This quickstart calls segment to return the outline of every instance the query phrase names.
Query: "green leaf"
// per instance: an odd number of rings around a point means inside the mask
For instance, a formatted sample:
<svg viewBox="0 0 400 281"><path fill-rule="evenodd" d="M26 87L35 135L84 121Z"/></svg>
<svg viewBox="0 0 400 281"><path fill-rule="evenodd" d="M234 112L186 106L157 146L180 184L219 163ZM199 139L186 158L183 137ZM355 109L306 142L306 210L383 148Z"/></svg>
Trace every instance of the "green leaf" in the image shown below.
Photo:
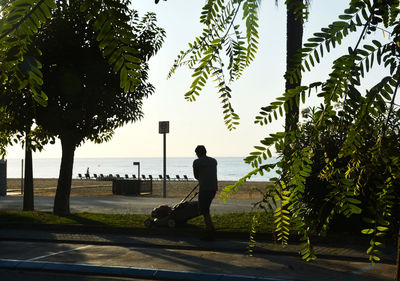
<svg viewBox="0 0 400 281"><path fill-rule="evenodd" d="M363 47L368 50L372 52L374 52L376 50L373 46L369 45L364 45Z"/></svg>
<svg viewBox="0 0 400 281"><path fill-rule="evenodd" d="M354 16L350 15L339 15L339 19L346 20L348 20L352 18Z"/></svg>
<svg viewBox="0 0 400 281"><path fill-rule="evenodd" d="M137 64L141 63L141 60L138 58L128 54L125 54L123 55L126 60L130 62L137 63Z"/></svg>
<svg viewBox="0 0 400 281"><path fill-rule="evenodd" d="M351 208L352 213L356 214L360 214L362 211L363 210L359 207L355 205L351 204L349 204L350 210Z"/></svg>
<svg viewBox="0 0 400 281"><path fill-rule="evenodd" d="M387 227L382 226L378 226L377 229L379 231L383 232L389 230L389 228Z"/></svg>
<svg viewBox="0 0 400 281"><path fill-rule="evenodd" d="M363 234L369 235L375 233L375 230L373 229L364 229L360 232Z"/></svg>
<svg viewBox="0 0 400 281"><path fill-rule="evenodd" d="M125 66L122 66L120 73L120 85L121 83L120 87L126 89L125 86L130 83L126 83L128 82L128 74L127 70ZM127 92L126 90L125 92Z"/></svg>
<svg viewBox="0 0 400 281"><path fill-rule="evenodd" d="M261 146L254 146L254 148L258 150L264 151L267 149L265 147Z"/></svg>
<svg viewBox="0 0 400 281"><path fill-rule="evenodd" d="M380 261L381 259L377 256L372 256L372 259L375 261Z"/></svg>

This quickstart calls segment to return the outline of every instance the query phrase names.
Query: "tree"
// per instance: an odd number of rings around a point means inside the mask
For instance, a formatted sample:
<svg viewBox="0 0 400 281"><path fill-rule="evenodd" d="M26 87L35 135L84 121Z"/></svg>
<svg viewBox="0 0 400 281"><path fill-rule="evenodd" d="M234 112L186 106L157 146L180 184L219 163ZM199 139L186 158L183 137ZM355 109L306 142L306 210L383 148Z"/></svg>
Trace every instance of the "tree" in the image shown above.
<svg viewBox="0 0 400 281"><path fill-rule="evenodd" d="M400 234L397 221L398 207L398 186L395 181L400 177L398 163L399 155L390 155L388 151L397 151L397 138L393 130L388 130L388 121L395 112L394 104L400 79L398 58L400 42L398 21L399 9L399 1L385 1L351 0L344 14L339 16L339 20L322 29L306 42L302 48L297 47L297 61L302 63L300 68L289 69L286 74L287 82L300 80L302 72L309 71L330 49L340 45L348 34L362 29L357 44L349 48L348 53L335 60L328 80L323 82L318 81L306 86L287 87L287 91L270 105L261 108L260 115L256 117L256 123L266 125L285 113L286 121L292 124L290 117L296 118L289 105L304 103L309 95L315 92L324 102L315 115L317 132L336 119L337 114L341 113L338 124L345 137L341 146L334 156L323 155L326 165L319 175L327 181L336 183L324 198L331 203L328 214L322 224L322 230L326 230L335 214L342 214L348 217L368 210L372 217L365 218L372 226L363 230L364 234L372 235L371 246L367 251L372 262L379 260L377 247L381 246L380 237L394 228ZM224 78L220 52L227 45L228 67L231 80L238 78L242 70L253 58L257 37L257 1L226 1L216 1L207 1L203 9L200 22L206 25L201 36L197 37L187 51L181 53L175 62L170 74L179 66L186 65L194 70L194 79L189 92L185 95L187 99L194 100L210 75L217 78L228 129L235 128L237 116L229 103L230 91ZM304 241L302 255L307 261L315 258L311 242L311 231L317 220L309 219L304 197L308 178L311 176L317 137L308 145L299 150L289 149L302 134L294 125L290 130L272 134L261 141L261 145L255 146L256 150L245 160L256 169L224 191L227 196L253 175L276 168L281 176L275 179L275 185L266 189L266 196L271 196L277 203L274 212L276 218L278 238L285 245L289 236L289 225L294 225ZM363 77L373 66L381 63L391 72L363 95L359 89ZM361 41L369 38L371 33L379 28L385 33L390 35L391 40L384 44L376 40L361 47ZM371 116L386 117L386 122L377 122L376 133L371 135L369 146L361 145L365 140L363 134L367 131L371 132ZM240 4L243 4L243 20L246 24L246 43L234 21ZM264 160L272 156L271 147L275 147L277 151L288 151L276 164L264 164ZM373 194L378 198L376 204L361 205L358 196L361 192ZM374 170L370 167L386 170L386 179L371 177ZM332 104L340 101L344 106L344 111L336 111ZM365 148L370 153L371 159L367 161L365 157ZM350 117L351 123L343 122L344 116ZM233 28L233 38L225 30ZM344 160L347 165L343 166L335 164ZM297 1L286 1L289 10L291 4Z"/></svg>
<svg viewBox="0 0 400 281"><path fill-rule="evenodd" d="M4 147L4 156L6 155L5 146L19 143L23 146L25 146L25 165L23 207L23 211L30 211L34 210L33 183L32 151L38 150L42 150L44 145L52 140L38 127L33 129L34 119L34 114L33 105L35 102L30 94L25 90L15 90L12 84L6 83L0 86L0 106L3 117L0 120L0 130L2 133L2 140L1 142Z"/></svg>
<svg viewBox="0 0 400 281"><path fill-rule="evenodd" d="M49 16L49 9L53 6L53 1L13 1L5 0L0 3L2 8L0 22L0 47L2 51L0 55L1 66L0 69L0 77L2 88L2 98L0 102L3 113L7 115L8 121L5 119L1 120L2 124L8 126L8 129L2 128L2 132L3 138L2 145L10 144L13 139L25 146L25 162L24 195L23 210L34 210L33 189L32 156L32 149L41 148L40 144L38 147L32 146L32 135L31 128L33 123L33 119L31 101L32 97L42 105L46 105L46 97L40 89L41 79L31 69L30 63L35 61L31 58L24 59L24 54L32 50L29 45L32 39L33 34L41 24L45 22ZM49 140L42 140L46 142Z"/></svg>
<svg viewBox="0 0 400 281"><path fill-rule="evenodd" d="M87 21L80 11L83 1L57 1L57 7L53 16L39 32L33 43L36 50L41 50L40 65L34 65L34 69L41 69L43 84L40 88L48 95L47 106L35 105L36 119L37 124L53 136L57 137L61 140L62 156L60 171L53 211L58 215L66 215L70 213L69 202L74 154L75 148L85 141L90 140L98 143L109 140L112 136L114 130L128 122L136 121L142 117L142 100L153 92L153 86L147 81L148 59L160 48L164 35L164 31L155 25L155 15L150 13L140 20L136 12L127 9L119 10L121 25L129 24L132 30L129 34L121 34L126 38L118 38L126 44L127 53L121 55L116 49L110 49L102 50L102 42L99 37L108 36L103 33L97 34L91 21ZM111 55L109 60L120 60L112 64L103 57L104 53ZM121 77L126 80L137 80L135 84L130 84L128 88L125 81L121 81ZM123 58L129 61L124 63L128 67L121 70ZM131 57L129 53L135 53L136 57ZM115 72L120 70L120 74Z"/></svg>
<svg viewBox="0 0 400 281"><path fill-rule="evenodd" d="M47 21L53 17L52 11L57 8L56 1L52 0L21 0L13 1L5 0L0 3L2 7L0 21L0 62L0 83L12 85L13 92L24 90L39 104L43 106L47 106L47 97L41 88L43 74L41 70L41 64L38 60L40 52L32 42L36 34ZM140 85L141 81L140 77L141 67L146 64L139 63L140 59L137 56L137 48L131 48L130 43L134 40L129 19L125 13L129 8L130 0L114 0L108 1L96 0L79 1L81 14L91 24L99 42L98 46L101 50L104 57L113 68L113 71L120 74L120 86L126 94ZM154 45L152 51L158 50L162 44L163 31L159 30L157 34L151 34L156 30L150 20L148 30L143 32L158 39L153 41Z"/></svg>
<svg viewBox="0 0 400 281"><path fill-rule="evenodd" d="M399 193L397 181L399 177L398 128L390 129L390 121L393 116L398 114L395 109L395 100L400 79L398 66L399 48L399 1L351 1L349 7L339 19L310 38L298 55L302 60L302 71L310 70L330 49L340 45L348 34L362 29L356 45L348 48L348 52L335 60L328 80L322 82L318 81L307 86L301 86L279 98L269 106L264 108L257 120L262 120L266 123L270 122L277 111L282 110L285 101L294 95L299 102L314 92L324 100L321 109L315 112L316 132L322 132L328 123L336 123L345 136L342 144L336 155L324 156L325 167L319 175L333 186L323 199L330 203L328 214L322 222L322 232L327 230L333 218L339 214L349 217L361 213L370 226L362 230L362 234L371 235L371 243L367 251L372 262L379 261L379 249L382 245L382 237L390 233L399 233ZM273 145L281 149L282 140L288 136L284 133L273 134L261 141L262 146L256 146L257 151L246 159L257 169L240 181L248 179L252 174L262 172L273 167L288 167L290 182L284 185L278 178L268 194L277 194L280 205L275 211L278 232L284 241L290 235L283 225L296 225L299 232L304 238L306 248L302 252L304 259L314 259L309 230L322 221L307 220L307 210L304 205L305 199L306 181L311 176L314 153L313 147L319 140L318 136L307 146L292 153L289 161L281 161L275 165L262 165L262 158L265 151ZM373 77L380 80L363 94L359 91L365 74L378 65L385 67L390 74L383 77ZM373 31L380 29L387 34L391 37L383 43L371 37ZM374 202L361 203L360 194L368 194L374 196ZM340 101L344 107L343 111L335 110L333 104ZM369 132L369 142L366 147L366 132ZM300 132L296 132L293 139L301 136ZM361 46L362 39L370 42ZM336 164L345 161L346 166ZM377 176L376 171L384 171ZM381 121L372 122L374 118ZM400 280L398 271L396 279ZM344 122L345 118L352 122Z"/></svg>

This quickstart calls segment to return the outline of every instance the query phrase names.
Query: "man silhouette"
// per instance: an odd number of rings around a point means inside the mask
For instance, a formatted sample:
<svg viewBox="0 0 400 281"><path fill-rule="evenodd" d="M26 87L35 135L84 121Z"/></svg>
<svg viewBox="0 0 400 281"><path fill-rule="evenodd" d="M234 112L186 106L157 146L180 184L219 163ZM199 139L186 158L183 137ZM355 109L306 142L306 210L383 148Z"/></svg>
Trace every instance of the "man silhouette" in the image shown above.
<svg viewBox="0 0 400 281"><path fill-rule="evenodd" d="M202 240L215 240L215 230L210 214L210 206L218 188L217 173L217 161L213 158L206 155L207 153L206 148L202 145L198 145L195 150L198 159L194 160L193 164L193 168L194 176L199 182L199 213L203 216L206 227L206 233Z"/></svg>

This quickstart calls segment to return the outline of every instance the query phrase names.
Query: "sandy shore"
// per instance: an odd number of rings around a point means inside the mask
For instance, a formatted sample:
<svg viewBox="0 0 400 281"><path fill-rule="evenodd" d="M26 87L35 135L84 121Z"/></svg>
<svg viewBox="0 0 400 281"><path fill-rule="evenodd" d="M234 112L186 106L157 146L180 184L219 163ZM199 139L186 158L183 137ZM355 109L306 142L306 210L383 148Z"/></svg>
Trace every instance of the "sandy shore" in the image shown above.
<svg viewBox="0 0 400 281"><path fill-rule="evenodd" d="M72 181L71 196L112 196L112 182L110 181L89 180L73 179ZM265 182L247 182L231 197L234 199L261 199L262 197L258 190L262 190L269 183ZM168 181L166 187L167 193L167 197L183 198L192 190L197 183L196 181ZM57 179L37 178L39 179L34 179L34 196L54 196L57 184ZM21 189L21 179L7 179L7 192L20 193ZM163 193L163 181L153 181L153 192L152 196L161 197ZM234 181L219 181L219 194L224 187L234 184Z"/></svg>

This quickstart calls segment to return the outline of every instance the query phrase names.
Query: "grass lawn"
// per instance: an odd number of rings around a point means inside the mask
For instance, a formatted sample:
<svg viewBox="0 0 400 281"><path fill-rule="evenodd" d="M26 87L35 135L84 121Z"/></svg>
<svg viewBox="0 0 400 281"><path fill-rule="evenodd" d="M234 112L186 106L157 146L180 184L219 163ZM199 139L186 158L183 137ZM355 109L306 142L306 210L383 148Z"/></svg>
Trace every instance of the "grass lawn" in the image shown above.
<svg viewBox="0 0 400 281"><path fill-rule="evenodd" d="M60 217L48 212L33 212L12 211L8 212L0 212L0 225L15 224L20 224L67 225L98 226L132 228L141 229L145 229L144 222L150 216L142 214L105 214L83 213L74 213L65 217ZM272 215L261 213L244 213L218 214L212 215L214 224L217 231L232 232L244 232L248 233L250 231L253 218L256 214L260 223L257 228L257 232L266 233L271 233L274 227ZM202 217L198 217L189 220L185 228L204 228L204 223Z"/></svg>

